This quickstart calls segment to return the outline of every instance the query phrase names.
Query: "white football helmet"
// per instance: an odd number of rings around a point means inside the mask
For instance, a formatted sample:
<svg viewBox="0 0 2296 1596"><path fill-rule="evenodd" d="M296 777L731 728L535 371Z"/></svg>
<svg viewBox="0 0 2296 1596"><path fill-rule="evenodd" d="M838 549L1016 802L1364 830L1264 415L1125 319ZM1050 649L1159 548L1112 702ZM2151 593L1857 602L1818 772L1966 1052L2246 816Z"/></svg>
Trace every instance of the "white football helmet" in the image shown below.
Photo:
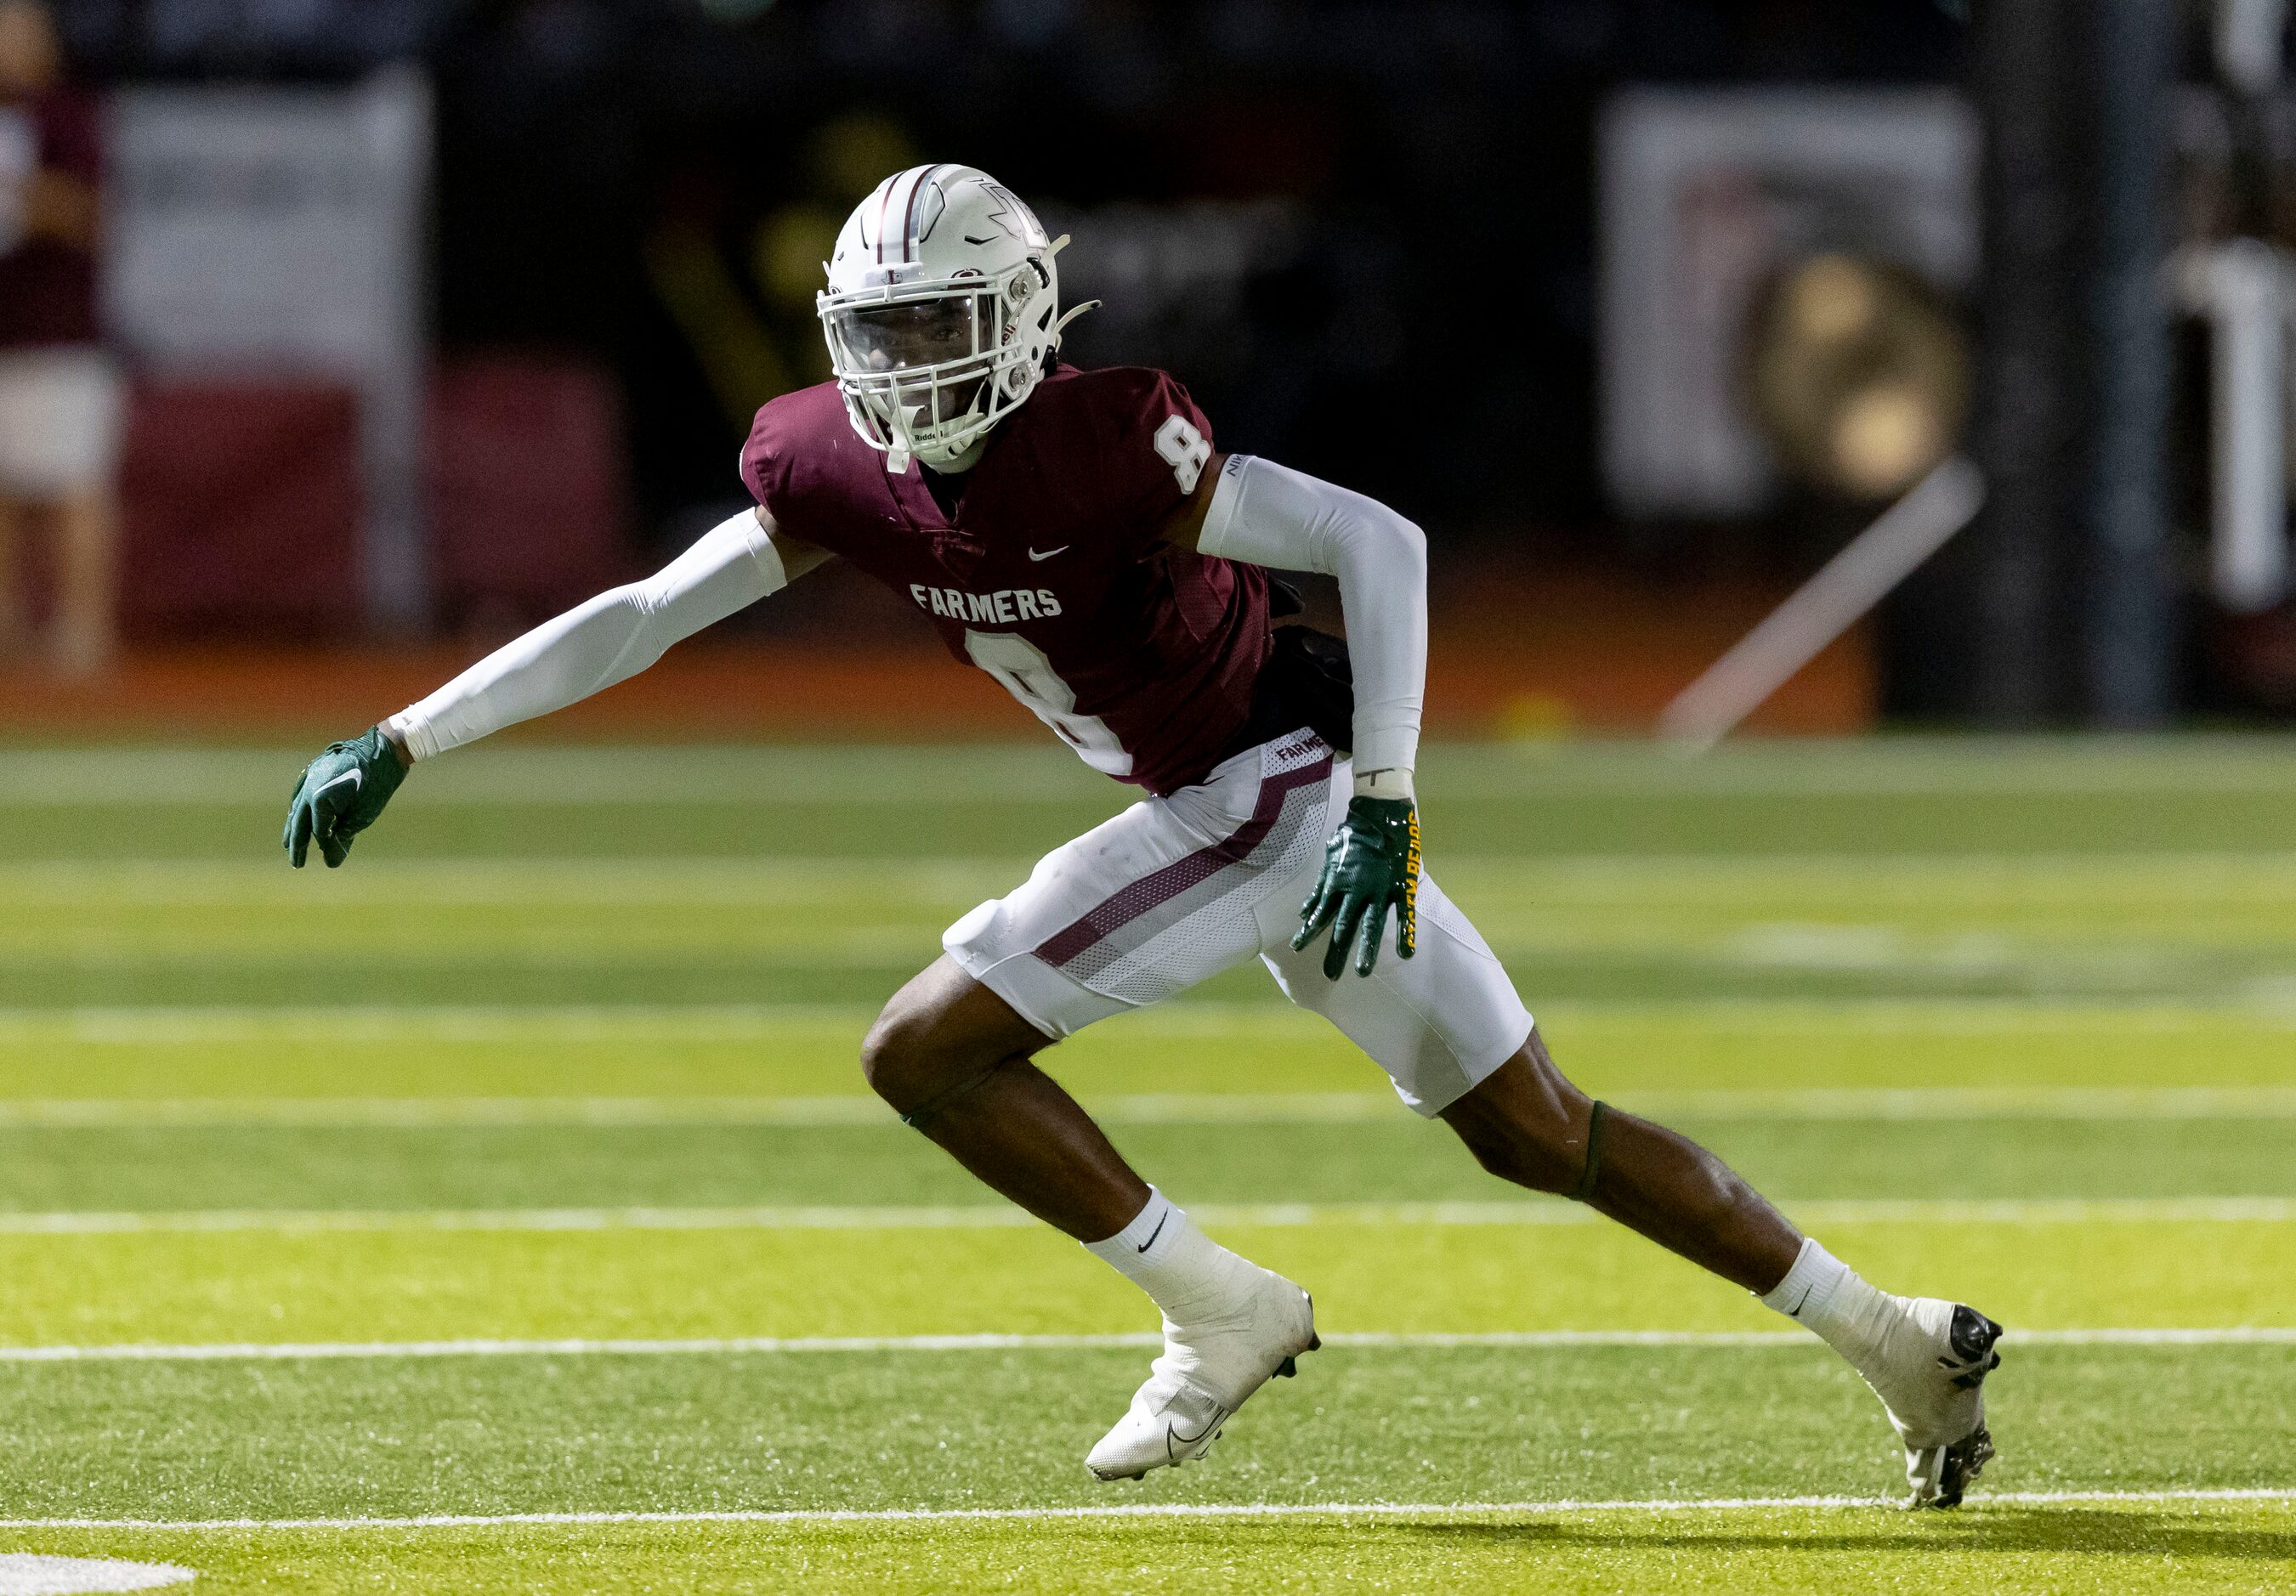
<svg viewBox="0 0 2296 1596"><path fill-rule="evenodd" d="M1055 254L1067 239L1051 241L1030 209L1009 190L971 166L919 166L887 178L849 215L825 268L829 285L816 299L835 376L855 431L887 456L887 471L902 474L912 456L939 468L968 466L991 428L1025 400L1046 372L1067 318L1059 315Z"/></svg>

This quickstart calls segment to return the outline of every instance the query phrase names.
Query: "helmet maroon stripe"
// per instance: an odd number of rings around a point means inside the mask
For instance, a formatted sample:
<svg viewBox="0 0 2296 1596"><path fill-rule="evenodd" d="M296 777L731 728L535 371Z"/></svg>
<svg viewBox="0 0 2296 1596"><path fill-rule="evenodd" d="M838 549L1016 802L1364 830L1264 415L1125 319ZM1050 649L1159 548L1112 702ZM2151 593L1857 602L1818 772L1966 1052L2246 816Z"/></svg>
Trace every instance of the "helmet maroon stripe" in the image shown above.
<svg viewBox="0 0 2296 1596"><path fill-rule="evenodd" d="M921 220L921 199L923 189L941 168L939 164L921 168L921 174L913 186L906 211L904 238L904 262L914 261L922 241L918 235Z"/></svg>
<svg viewBox="0 0 2296 1596"><path fill-rule="evenodd" d="M879 234L875 248L875 258L882 265L884 260L885 225L892 192L898 182L899 174L886 180L882 193L879 223Z"/></svg>

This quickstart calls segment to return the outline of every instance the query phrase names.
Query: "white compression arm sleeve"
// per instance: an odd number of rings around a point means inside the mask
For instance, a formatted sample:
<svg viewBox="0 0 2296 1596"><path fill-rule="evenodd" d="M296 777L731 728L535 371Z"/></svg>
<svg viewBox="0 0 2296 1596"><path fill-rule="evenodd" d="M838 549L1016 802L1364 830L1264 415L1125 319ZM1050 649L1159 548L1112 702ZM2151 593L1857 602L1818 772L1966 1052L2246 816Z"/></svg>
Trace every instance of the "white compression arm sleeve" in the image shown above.
<svg viewBox="0 0 2296 1596"><path fill-rule="evenodd" d="M1282 569L1312 570L1337 577L1349 637L1355 690L1353 757L1360 792L1371 772L1401 772L1399 796L1408 796L1422 718L1428 643L1426 539L1417 526L1376 501L1256 457L1232 454L1224 466L1197 544L1204 553Z"/></svg>
<svg viewBox="0 0 2296 1596"><path fill-rule="evenodd" d="M747 510L714 528L655 576L605 593L540 626L489 655L391 720L415 759L432 757L511 724L555 711L651 667L673 644L787 585L789 574L769 533Z"/></svg>

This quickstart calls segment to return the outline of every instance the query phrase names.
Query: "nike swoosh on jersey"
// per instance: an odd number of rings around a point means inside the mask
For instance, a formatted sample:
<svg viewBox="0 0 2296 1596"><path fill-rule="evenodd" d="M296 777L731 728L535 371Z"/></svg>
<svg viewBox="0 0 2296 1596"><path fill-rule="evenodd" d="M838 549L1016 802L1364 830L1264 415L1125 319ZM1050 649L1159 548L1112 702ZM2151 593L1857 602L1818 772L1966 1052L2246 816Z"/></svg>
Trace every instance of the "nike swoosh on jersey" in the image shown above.
<svg viewBox="0 0 2296 1596"><path fill-rule="evenodd" d="M1040 552L1030 547L1028 551L1029 558L1033 561L1040 561L1055 556L1066 551L1070 545L1064 544L1051 550Z"/></svg>

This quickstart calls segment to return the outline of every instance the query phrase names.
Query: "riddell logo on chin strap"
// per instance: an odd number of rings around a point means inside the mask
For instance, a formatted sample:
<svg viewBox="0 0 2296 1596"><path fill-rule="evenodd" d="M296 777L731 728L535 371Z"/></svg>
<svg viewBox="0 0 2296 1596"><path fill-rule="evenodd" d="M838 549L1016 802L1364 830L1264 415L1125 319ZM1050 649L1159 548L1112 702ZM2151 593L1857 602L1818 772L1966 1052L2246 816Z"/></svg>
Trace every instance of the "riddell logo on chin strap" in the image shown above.
<svg viewBox="0 0 2296 1596"><path fill-rule="evenodd" d="M911 585L909 590L917 603L937 616L965 622L992 622L1004 624L1055 618L1063 613L1057 596L1049 589L1004 589L985 593L969 593L957 589Z"/></svg>

